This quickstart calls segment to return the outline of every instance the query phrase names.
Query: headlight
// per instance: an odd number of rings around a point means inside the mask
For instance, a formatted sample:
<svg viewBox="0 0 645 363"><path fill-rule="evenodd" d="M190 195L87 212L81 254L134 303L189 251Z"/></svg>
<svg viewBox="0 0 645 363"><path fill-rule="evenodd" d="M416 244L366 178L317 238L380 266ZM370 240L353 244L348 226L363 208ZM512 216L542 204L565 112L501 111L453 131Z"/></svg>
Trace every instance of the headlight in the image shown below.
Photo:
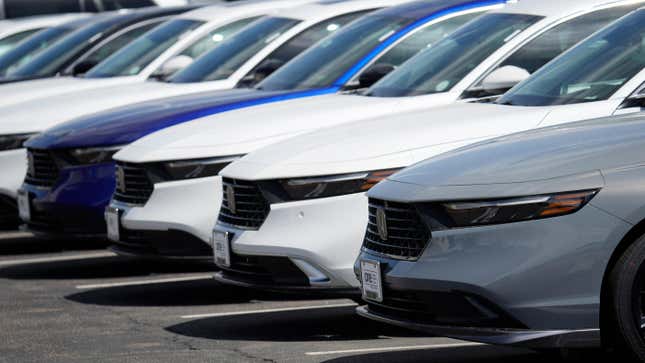
<svg viewBox="0 0 645 363"><path fill-rule="evenodd" d="M281 186L291 200L300 200L322 198L349 194L365 192L372 188L375 185L401 169L399 168L385 170L338 175L310 178L290 179L280 181Z"/></svg>
<svg viewBox="0 0 645 363"><path fill-rule="evenodd" d="M119 146L101 147L95 148L91 148L73 149L69 151L68 155L73 159L75 164L80 165L100 164L103 163L111 162L114 154L125 146L121 145Z"/></svg>
<svg viewBox="0 0 645 363"><path fill-rule="evenodd" d="M470 202L447 203L442 205L449 220L450 227L463 227L496 224L508 223L561 216L574 213L583 207L598 193L598 189L592 190L564 193L507 199Z"/></svg>
<svg viewBox="0 0 645 363"><path fill-rule="evenodd" d="M232 162L242 157L238 155L239 156L231 156L215 158L175 161L163 163L163 168L167 177L171 180L180 180L200 178L218 175L220 171Z"/></svg>
<svg viewBox="0 0 645 363"><path fill-rule="evenodd" d="M28 134L24 134L4 135L0 135L0 151L4 151L18 149L22 148L25 141L27 141L30 137L35 135L33 132Z"/></svg>

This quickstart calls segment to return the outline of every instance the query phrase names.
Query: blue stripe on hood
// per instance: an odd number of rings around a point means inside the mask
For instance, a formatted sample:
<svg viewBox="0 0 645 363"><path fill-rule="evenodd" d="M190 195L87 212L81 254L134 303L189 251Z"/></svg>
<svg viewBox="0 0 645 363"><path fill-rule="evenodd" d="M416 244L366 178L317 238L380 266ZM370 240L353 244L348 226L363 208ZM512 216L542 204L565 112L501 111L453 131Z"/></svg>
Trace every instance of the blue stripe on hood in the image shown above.
<svg viewBox="0 0 645 363"><path fill-rule="evenodd" d="M334 93L338 91L338 87L300 91L277 91L271 92L248 89L223 92L209 92L169 98L127 106L99 113L61 124L48 130L42 134L29 140L25 145L30 148L47 149L77 148L127 144L156 131L175 125L202 117L232 110L275 102Z"/></svg>

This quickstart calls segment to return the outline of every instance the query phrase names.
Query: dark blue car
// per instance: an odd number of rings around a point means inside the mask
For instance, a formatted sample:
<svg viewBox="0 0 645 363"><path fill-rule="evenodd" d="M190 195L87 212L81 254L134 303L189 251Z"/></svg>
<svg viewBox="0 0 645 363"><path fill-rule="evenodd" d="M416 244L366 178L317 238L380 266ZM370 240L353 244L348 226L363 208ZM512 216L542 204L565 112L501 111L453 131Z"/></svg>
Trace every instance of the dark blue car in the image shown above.
<svg viewBox="0 0 645 363"><path fill-rule="evenodd" d="M230 91L209 92L148 102L121 108L72 121L51 129L27 142L29 166L21 194L28 199L29 211L28 228L36 233L86 236L105 235L106 230L103 213L111 198L115 188L115 165L111 157L121 147L158 130L209 115L262 104L365 88L428 45L415 40L415 36L427 25L438 19L466 10L504 3L506 0L441 0L437 1L417 1L370 13L337 32L284 66L253 88L240 88ZM181 71L173 78L174 82L190 81L190 76Z"/></svg>

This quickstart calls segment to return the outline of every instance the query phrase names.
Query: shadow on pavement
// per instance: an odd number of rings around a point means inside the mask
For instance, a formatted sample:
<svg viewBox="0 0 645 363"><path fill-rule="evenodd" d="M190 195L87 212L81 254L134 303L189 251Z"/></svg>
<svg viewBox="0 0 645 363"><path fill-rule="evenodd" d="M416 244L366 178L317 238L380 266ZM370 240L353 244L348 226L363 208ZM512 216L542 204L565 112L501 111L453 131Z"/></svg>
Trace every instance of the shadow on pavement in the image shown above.
<svg viewBox="0 0 645 363"><path fill-rule="evenodd" d="M0 268L0 278L4 278L20 280L36 280L40 279L47 280L86 279L114 278L125 277L148 276L152 274L196 272L210 272L214 271L214 266L207 264L176 263L159 261L129 259L116 257L90 258L64 261L29 263L4 267Z"/></svg>
<svg viewBox="0 0 645 363"><path fill-rule="evenodd" d="M528 350L493 346L474 346L472 347L464 347L418 350L363 354L325 360L324 363L359 363L368 362L373 363L386 362L409 363L427 362L438 363L551 363L562 362L561 359L544 356Z"/></svg>
<svg viewBox="0 0 645 363"><path fill-rule="evenodd" d="M14 232L12 233L0 233L0 256L8 256L19 255L36 254L53 253L71 251L78 251L102 249L107 248L107 243L103 241L91 240L64 240L42 239L37 238L27 233Z"/></svg>
<svg viewBox="0 0 645 363"><path fill-rule="evenodd" d="M240 289L223 286L211 279L164 283L119 287L102 288L74 294L64 297L68 300L80 303L87 304L113 306L159 307L172 306L192 306L239 303L245 303L253 299L249 292Z"/></svg>
<svg viewBox="0 0 645 363"><path fill-rule="evenodd" d="M419 336L417 333L404 329L383 325L361 318L355 314L355 307L342 307L338 308L315 309L302 311L276 312L199 319L167 327L166 330L173 333L191 337L220 340L262 341L279 342L302 341L335 341L376 339L380 336L397 336L402 337Z"/></svg>

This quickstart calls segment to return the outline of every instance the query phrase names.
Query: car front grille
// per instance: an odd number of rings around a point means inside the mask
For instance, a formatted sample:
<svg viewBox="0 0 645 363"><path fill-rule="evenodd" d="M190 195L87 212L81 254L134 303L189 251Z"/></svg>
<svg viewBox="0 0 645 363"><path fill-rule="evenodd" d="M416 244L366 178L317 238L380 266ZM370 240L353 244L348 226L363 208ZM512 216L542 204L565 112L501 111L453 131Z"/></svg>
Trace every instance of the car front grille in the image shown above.
<svg viewBox="0 0 645 363"><path fill-rule="evenodd" d="M418 258L426 247L430 240L432 234L423 222L416 209L413 205L373 199L369 200L369 219L363 245L363 249L394 258L408 260L413 260Z"/></svg>
<svg viewBox="0 0 645 363"><path fill-rule="evenodd" d="M116 188L114 196L113 195L114 200L130 204L143 205L147 202L152 194L154 187L145 168L141 165L129 163L118 162L116 168Z"/></svg>
<svg viewBox="0 0 645 363"><path fill-rule="evenodd" d="M53 157L51 152L43 150L29 149L28 152L28 168L25 180L27 184L44 187L50 187L54 186L58 179L60 170Z"/></svg>
<svg viewBox="0 0 645 363"><path fill-rule="evenodd" d="M223 178L223 201L219 216L219 221L224 224L239 228L251 230L258 230L264 222L268 215L270 208L269 204L256 184L252 182L232 179L228 178Z"/></svg>

